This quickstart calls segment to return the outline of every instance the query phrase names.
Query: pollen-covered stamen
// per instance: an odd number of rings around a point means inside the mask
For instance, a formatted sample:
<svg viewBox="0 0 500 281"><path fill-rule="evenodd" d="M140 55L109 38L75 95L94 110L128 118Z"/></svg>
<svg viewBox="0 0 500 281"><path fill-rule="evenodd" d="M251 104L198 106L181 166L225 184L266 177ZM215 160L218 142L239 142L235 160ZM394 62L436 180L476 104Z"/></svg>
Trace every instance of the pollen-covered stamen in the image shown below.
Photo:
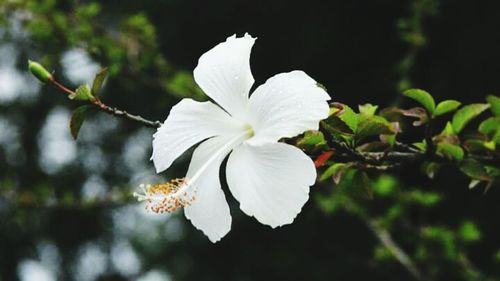
<svg viewBox="0 0 500 281"><path fill-rule="evenodd" d="M195 200L194 190L187 190L187 181L183 178L178 179L174 179L166 183L148 185L140 184L141 193L134 192L134 196L140 201L147 201L146 209L159 214L167 212L173 212L180 208L188 206Z"/></svg>

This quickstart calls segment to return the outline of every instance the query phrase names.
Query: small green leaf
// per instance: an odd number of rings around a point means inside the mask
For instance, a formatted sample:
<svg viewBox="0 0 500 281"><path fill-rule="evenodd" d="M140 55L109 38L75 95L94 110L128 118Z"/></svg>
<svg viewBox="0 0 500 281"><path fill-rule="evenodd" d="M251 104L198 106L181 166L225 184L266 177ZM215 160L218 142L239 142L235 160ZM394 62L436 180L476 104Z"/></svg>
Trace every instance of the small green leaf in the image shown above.
<svg viewBox="0 0 500 281"><path fill-rule="evenodd" d="M297 146L302 147L300 148L307 147L315 147L320 146L326 144L326 142L323 133L322 133L318 131L306 131L303 137L297 141Z"/></svg>
<svg viewBox="0 0 500 281"><path fill-rule="evenodd" d="M491 106L491 110L495 116L500 116L500 97L493 95L489 95L486 99L490 105Z"/></svg>
<svg viewBox="0 0 500 281"><path fill-rule="evenodd" d="M481 139L468 139L463 142L463 146L465 147L467 151L474 153L475 152L483 152L486 150L494 151L496 146L495 142L493 141L485 141Z"/></svg>
<svg viewBox="0 0 500 281"><path fill-rule="evenodd" d="M90 106L86 105L78 107L74 110L71 116L70 125L70 130L71 134L75 140L77 139L79 132L84 121L86 116L86 114Z"/></svg>
<svg viewBox="0 0 500 281"><path fill-rule="evenodd" d="M435 109L435 102L432 96L427 92L423 90L419 89L411 89L404 91L403 94L408 97L413 99L419 103L431 114L433 114Z"/></svg>
<svg viewBox="0 0 500 281"><path fill-rule="evenodd" d="M409 199L414 202L420 205L429 207L435 205L441 201L442 200L442 196L435 192L427 192L420 190L414 190L409 193Z"/></svg>
<svg viewBox="0 0 500 281"><path fill-rule="evenodd" d="M378 106L377 105L373 105L369 103L366 104L358 106L359 112L364 115L369 116L373 116L378 108Z"/></svg>
<svg viewBox="0 0 500 281"><path fill-rule="evenodd" d="M393 192L397 187L398 183L395 177L389 175L381 174L376 180L373 185L374 192L379 195L382 196L388 196L392 194Z"/></svg>
<svg viewBox="0 0 500 281"><path fill-rule="evenodd" d="M500 116L496 117L491 117L483 121L479 126L478 131L486 135L491 135L495 133L496 131L500 130Z"/></svg>
<svg viewBox="0 0 500 281"><path fill-rule="evenodd" d="M421 141L423 142L417 142L411 144L420 150L420 151L425 152L427 149L427 144L425 140Z"/></svg>
<svg viewBox="0 0 500 281"><path fill-rule="evenodd" d="M473 179L487 181L491 179L484 166L479 162L475 160L471 159L465 159L460 165L460 170L466 175Z"/></svg>
<svg viewBox="0 0 500 281"><path fill-rule="evenodd" d="M463 128L473 119L483 112L485 110L491 106L488 104L471 104L466 106L465 106L456 112L453 117L452 121L452 125L455 133L460 133Z"/></svg>
<svg viewBox="0 0 500 281"><path fill-rule="evenodd" d="M464 152L462 148L460 146L448 143L442 142L437 145L437 152L441 153L443 155L448 158L456 161L460 161L462 160L464 156Z"/></svg>
<svg viewBox="0 0 500 281"><path fill-rule="evenodd" d="M108 74L108 68L104 68L98 73L96 75L93 82L91 91L92 95L97 96L98 96L99 93L102 87L103 83L106 78Z"/></svg>
<svg viewBox="0 0 500 281"><path fill-rule="evenodd" d="M355 113L349 106L345 105L343 105L343 112L338 116L353 132L356 131L356 130L358 126L358 114Z"/></svg>
<svg viewBox="0 0 500 281"><path fill-rule="evenodd" d="M439 134L442 135L455 135L455 133L452 125L451 122L447 122L445 127L441 133Z"/></svg>
<svg viewBox="0 0 500 281"><path fill-rule="evenodd" d="M335 178L335 176L339 174L340 171L346 168L346 164L344 163L335 163L325 170L321 176L320 175L319 181L323 181L326 180L331 177ZM335 182L338 183L338 182L339 181Z"/></svg>
<svg viewBox="0 0 500 281"><path fill-rule="evenodd" d="M90 86L86 84L79 86L75 91L74 95L70 95L68 96L70 99L86 101L95 99L92 94L91 91Z"/></svg>
<svg viewBox="0 0 500 281"><path fill-rule="evenodd" d="M471 221L465 221L460 227L458 231L459 236L463 241L468 242L472 242L477 241L481 239L481 233L475 224Z"/></svg>
<svg viewBox="0 0 500 281"><path fill-rule="evenodd" d="M364 199L373 199L373 190L371 181L366 173L366 172L356 169L348 169L345 173L338 185L338 188L343 190L354 197Z"/></svg>
<svg viewBox="0 0 500 281"><path fill-rule="evenodd" d="M321 122L322 127L329 133L335 136L346 135L351 136L354 134L352 130L347 126L347 124L338 117L334 115L333 115L322 121Z"/></svg>
<svg viewBox="0 0 500 281"><path fill-rule="evenodd" d="M434 112L433 117L437 117L445 114L449 112L453 111L458 108L461 104L461 103L455 100L446 100L441 102L437 105L437 106Z"/></svg>
<svg viewBox="0 0 500 281"><path fill-rule="evenodd" d="M500 178L500 167L494 166L485 166L486 172L487 170L488 175L494 178Z"/></svg>
<svg viewBox="0 0 500 281"><path fill-rule="evenodd" d="M394 134L395 133L390 124L383 118L378 116L374 116L370 117L363 116L363 118L359 118L359 123L355 135L356 140L361 140L367 137L379 135L383 134L386 135Z"/></svg>

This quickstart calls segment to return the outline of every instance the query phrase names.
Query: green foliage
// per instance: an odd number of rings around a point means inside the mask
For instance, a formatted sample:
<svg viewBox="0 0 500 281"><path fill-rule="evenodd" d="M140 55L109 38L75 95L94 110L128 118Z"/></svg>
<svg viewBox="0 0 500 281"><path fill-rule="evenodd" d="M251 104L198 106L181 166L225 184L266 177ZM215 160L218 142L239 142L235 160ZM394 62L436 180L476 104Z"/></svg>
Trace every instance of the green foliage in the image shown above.
<svg viewBox="0 0 500 281"><path fill-rule="evenodd" d="M83 101L90 101L96 98L92 95L92 94L90 86L87 84L85 84L80 86L75 90L74 94L70 94L68 97L71 99Z"/></svg>
<svg viewBox="0 0 500 281"><path fill-rule="evenodd" d="M301 148L312 150L318 149L326 145L326 141L325 140L322 132L316 131L308 131L304 133L304 136L297 141L296 145Z"/></svg>
<svg viewBox="0 0 500 281"><path fill-rule="evenodd" d="M461 240L465 242L473 242L477 241L481 239L481 233L480 231L474 223L475 222L469 221L464 221L458 230L458 235Z"/></svg>
<svg viewBox="0 0 500 281"><path fill-rule="evenodd" d="M359 123L357 128L355 131L355 138L358 142L365 138L373 136L394 134L395 132L387 120L382 117L378 116L370 116L366 117L365 115L361 115L358 119L359 119Z"/></svg>
<svg viewBox="0 0 500 281"><path fill-rule="evenodd" d="M91 94L95 97L98 97L100 91L103 85L104 81L108 75L108 68L105 68L100 71L100 72L96 74L92 84Z"/></svg>
<svg viewBox="0 0 500 281"><path fill-rule="evenodd" d="M490 108L494 116L500 116L500 97L493 95L488 95L486 98L487 102L489 103L491 107Z"/></svg>
<svg viewBox="0 0 500 281"><path fill-rule="evenodd" d="M489 104L471 104L465 106L456 112L453 117L452 121L452 125L455 133L460 133L465 126L476 117L484 111L489 108Z"/></svg>
<svg viewBox="0 0 500 281"><path fill-rule="evenodd" d="M397 182L394 177L387 175L381 175L374 181L373 186L373 190L376 195L384 197L389 196L394 193L394 191L397 186Z"/></svg>
<svg viewBox="0 0 500 281"><path fill-rule="evenodd" d="M460 166L460 170L465 174L471 178L476 180L480 180L487 181L491 179L484 166L479 162L475 160L471 159L466 159L468 160L463 161Z"/></svg>
<svg viewBox="0 0 500 281"><path fill-rule="evenodd" d="M345 105L343 105L343 109L341 114L339 114L339 118L347 125L352 132L356 132L358 127L358 123L359 119L358 114L353 111L349 106Z"/></svg>
<svg viewBox="0 0 500 281"><path fill-rule="evenodd" d="M445 114L455 110L461 105L461 103L455 100L446 100L441 102L437 105L437 106L433 114L433 117L437 117Z"/></svg>
<svg viewBox="0 0 500 281"><path fill-rule="evenodd" d="M331 178L335 181L334 182L338 183L340 178L344 172L348 165L347 165L343 163L334 163L323 172L319 178L319 181L324 181L330 178Z"/></svg>
<svg viewBox="0 0 500 281"><path fill-rule="evenodd" d="M432 96L427 92L423 90L419 89L410 89L405 91L404 90L403 94L408 97L413 99L419 103L426 109L429 114L433 114L435 109L435 102Z"/></svg>
<svg viewBox="0 0 500 281"><path fill-rule="evenodd" d="M363 115L370 116L368 117L374 116L378 108L378 106L377 105L373 105L369 103L366 104L358 106L359 112Z"/></svg>
<svg viewBox="0 0 500 281"><path fill-rule="evenodd" d="M78 138L78 135L87 113L91 106L85 105L77 108L73 111L71 116L70 123L70 130L71 134L75 140Z"/></svg>
<svg viewBox="0 0 500 281"><path fill-rule="evenodd" d="M449 143L443 142L437 144L437 152L452 160L458 161L458 162L462 160L464 157L464 152L462 148L460 146Z"/></svg>
<svg viewBox="0 0 500 281"><path fill-rule="evenodd" d="M354 168L350 168L345 171L338 184L338 188L344 190L351 196L355 198L366 199L373 199L372 183L368 176L365 172Z"/></svg>

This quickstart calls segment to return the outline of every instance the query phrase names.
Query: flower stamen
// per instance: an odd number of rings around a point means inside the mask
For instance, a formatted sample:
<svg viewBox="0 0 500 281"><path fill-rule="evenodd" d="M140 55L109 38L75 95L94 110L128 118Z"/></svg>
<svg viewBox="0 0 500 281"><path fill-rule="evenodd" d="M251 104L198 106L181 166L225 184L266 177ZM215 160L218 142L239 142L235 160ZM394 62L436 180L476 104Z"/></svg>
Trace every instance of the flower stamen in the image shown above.
<svg viewBox="0 0 500 281"><path fill-rule="evenodd" d="M145 207L148 210L158 214L169 213L173 212L179 209L190 205L195 200L195 196L194 192L187 192L187 183L185 178L177 178L165 183L146 185L142 184L139 186L140 192L134 192L133 196L137 198L140 201L146 201L147 203Z"/></svg>

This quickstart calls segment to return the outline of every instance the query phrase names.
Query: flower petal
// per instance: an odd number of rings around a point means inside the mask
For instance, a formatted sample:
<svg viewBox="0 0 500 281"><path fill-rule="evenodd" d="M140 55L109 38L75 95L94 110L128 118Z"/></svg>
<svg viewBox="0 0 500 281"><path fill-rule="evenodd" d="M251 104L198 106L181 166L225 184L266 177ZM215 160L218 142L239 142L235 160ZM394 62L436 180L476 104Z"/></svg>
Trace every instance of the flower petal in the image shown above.
<svg viewBox="0 0 500 281"><path fill-rule="evenodd" d="M207 138L219 135L228 134L245 130L244 125L233 118L216 105L210 102L198 102L191 99L183 99L171 109L170 113L165 122L157 131L154 135L153 144L153 152L152 159L158 173L168 168L174 160L192 146Z"/></svg>
<svg viewBox="0 0 500 281"><path fill-rule="evenodd" d="M314 130L318 129L319 121L328 117L329 107L327 102L330 98L328 94L316 84L318 83L302 71L293 71L291 72L278 74L270 78L262 85L257 88L250 98L249 107L249 112L252 126L255 133L254 137L247 142L251 144L256 144L276 141L284 137L293 137L307 130Z"/></svg>
<svg viewBox="0 0 500 281"><path fill-rule="evenodd" d="M243 144L234 149L228 160L226 171L228 185L233 195L240 203L241 210L250 216L254 216L259 222L275 227L291 223L308 199L309 187L314 184L316 177L316 171L312 160L299 149L290 145L282 143L267 143L259 146Z"/></svg>
<svg viewBox="0 0 500 281"><path fill-rule="evenodd" d="M231 217L228 205L220 183L219 174L220 167L223 160L233 147L228 147L222 151L218 151L232 138L227 136L219 136L210 139L199 145L194 152L187 174L187 181L190 185L189 179L193 177L214 154L218 152L217 158L207 166L200 177L196 181L192 183L192 190L196 192L194 202L185 208L185 214L195 227L203 232L211 241L215 243L228 233L231 227Z"/></svg>
<svg viewBox="0 0 500 281"><path fill-rule="evenodd" d="M201 56L197 66L194 70L194 78L196 82L206 94L233 116L237 117L243 115L246 111L246 106L248 102L249 91L254 82L254 79L251 72L249 59L252 47L256 38L252 38L248 33L244 37L238 38L234 35L226 39L226 41L219 44Z"/></svg>

